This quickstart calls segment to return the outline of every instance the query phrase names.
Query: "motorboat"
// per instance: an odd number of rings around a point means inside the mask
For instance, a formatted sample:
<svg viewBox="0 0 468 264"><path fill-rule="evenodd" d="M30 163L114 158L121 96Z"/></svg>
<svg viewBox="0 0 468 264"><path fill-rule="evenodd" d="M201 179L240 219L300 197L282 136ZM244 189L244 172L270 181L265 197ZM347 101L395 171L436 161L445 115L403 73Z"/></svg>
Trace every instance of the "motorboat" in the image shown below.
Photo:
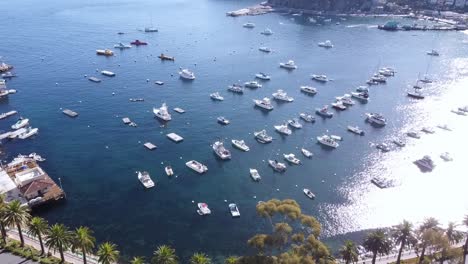
<svg viewBox="0 0 468 264"><path fill-rule="evenodd" d="M290 163L293 164L297 165L301 164L301 162L298 158L294 157L296 156L292 153L288 154L283 154L284 159Z"/></svg>
<svg viewBox="0 0 468 264"><path fill-rule="evenodd" d="M100 49L96 50L96 54L98 55L109 56L113 56L114 54L112 50L107 49L103 50Z"/></svg>
<svg viewBox="0 0 468 264"><path fill-rule="evenodd" d="M39 162L43 162L47 160L36 153L32 153L28 155L28 157L33 159L34 160Z"/></svg>
<svg viewBox="0 0 468 264"><path fill-rule="evenodd" d="M387 79L385 76L379 74L375 74L372 78L371 76L371 80L376 82L379 83L386 83Z"/></svg>
<svg viewBox="0 0 468 264"><path fill-rule="evenodd" d="M384 143L380 143L376 145L377 146L375 147L383 152L389 152L390 150L390 146L389 148L388 144Z"/></svg>
<svg viewBox="0 0 468 264"><path fill-rule="evenodd" d="M409 131L405 134L407 134L407 136L418 139L421 137L419 133L415 131Z"/></svg>
<svg viewBox="0 0 468 264"><path fill-rule="evenodd" d="M260 51L264 52L269 53L272 51L271 48L267 47L260 47L259 50Z"/></svg>
<svg viewBox="0 0 468 264"><path fill-rule="evenodd" d="M153 112L156 117L164 121L169 121L171 120L171 116L168 111L167 105L164 102L160 108L153 108Z"/></svg>
<svg viewBox="0 0 468 264"><path fill-rule="evenodd" d="M386 124L386 120L381 114L375 113L366 113L366 119L369 123L374 124L380 126L385 126Z"/></svg>
<svg viewBox="0 0 468 264"><path fill-rule="evenodd" d="M228 205L230 213L232 217L240 217L240 213L236 204L235 203L231 203Z"/></svg>
<svg viewBox="0 0 468 264"><path fill-rule="evenodd" d="M276 92L272 94L274 99L281 101L288 102L292 102L294 101L293 97L287 95L287 93L283 90L280 89Z"/></svg>
<svg viewBox="0 0 468 264"><path fill-rule="evenodd" d="M351 95L347 94L344 95L339 97L334 98L337 100L341 101L343 105L347 106L351 106L355 104L355 102L351 99Z"/></svg>
<svg viewBox="0 0 468 264"><path fill-rule="evenodd" d="M305 157L310 158L314 157L313 156L313 153L310 151L304 148L301 148L301 151Z"/></svg>
<svg viewBox="0 0 468 264"><path fill-rule="evenodd" d="M17 75L9 71L1 74L1 78L6 79L10 79L16 77L17 77Z"/></svg>
<svg viewBox="0 0 468 264"><path fill-rule="evenodd" d="M26 139L37 134L39 130L40 129L36 128L29 127L25 129L27 130L26 131L18 135L18 138L22 139Z"/></svg>
<svg viewBox="0 0 468 264"><path fill-rule="evenodd" d="M438 51L433 49L431 50L427 52L426 51L427 55L434 56L439 56L440 55Z"/></svg>
<svg viewBox="0 0 468 264"><path fill-rule="evenodd" d="M194 80L195 78L195 74L189 70L188 69L184 69L180 68L179 75L182 78L188 80Z"/></svg>
<svg viewBox="0 0 468 264"><path fill-rule="evenodd" d="M223 142L219 141L217 141L212 145L213 150L217 156L223 160L226 160L231 159L231 154L229 150L225 148Z"/></svg>
<svg viewBox="0 0 468 264"><path fill-rule="evenodd" d="M291 70L296 69L297 69L297 65L294 64L296 63L292 60L289 60L285 63L280 63L280 67Z"/></svg>
<svg viewBox="0 0 468 264"><path fill-rule="evenodd" d="M281 124L283 125L278 125L274 126L275 130L279 133L285 135L291 135L292 133L293 132L289 129L287 124Z"/></svg>
<svg viewBox="0 0 468 264"><path fill-rule="evenodd" d="M133 45L137 46L144 45L148 45L148 43L143 41L141 41L137 39L136 40L131 42L130 44Z"/></svg>
<svg viewBox="0 0 468 264"><path fill-rule="evenodd" d="M327 76L325 75L318 75L315 74L311 75L312 80L314 80L320 82L328 82L329 80Z"/></svg>
<svg viewBox="0 0 468 264"><path fill-rule="evenodd" d="M344 139L340 136L336 135L330 135L330 138L336 141L341 141Z"/></svg>
<svg viewBox="0 0 468 264"><path fill-rule="evenodd" d="M368 93L369 91L369 86L358 86L356 89L357 92L364 92Z"/></svg>
<svg viewBox="0 0 468 264"><path fill-rule="evenodd" d="M260 72L261 73L258 73L254 76L257 78L263 80L270 80L271 78L270 76L264 73Z"/></svg>
<svg viewBox="0 0 468 264"><path fill-rule="evenodd" d="M262 86L261 84L256 81L248 81L250 82L245 82L244 85L245 87L250 88L261 88Z"/></svg>
<svg viewBox="0 0 468 264"><path fill-rule="evenodd" d="M25 118L20 118L16 123L11 126L12 129L16 130L24 127L28 125L29 123L29 119Z"/></svg>
<svg viewBox="0 0 468 264"><path fill-rule="evenodd" d="M351 96L364 102L370 101L369 100L369 93L365 92L353 92L352 91Z"/></svg>
<svg viewBox="0 0 468 264"><path fill-rule="evenodd" d="M255 26L255 24L250 22L243 24L243 27L246 28L254 28Z"/></svg>
<svg viewBox="0 0 468 264"><path fill-rule="evenodd" d="M459 110L460 109L452 109L451 112L457 114L457 115L466 116L467 114L467 112Z"/></svg>
<svg viewBox="0 0 468 264"><path fill-rule="evenodd" d="M379 70L379 74L384 75L382 76L390 77L395 75L395 70L393 68L389 67L384 67Z"/></svg>
<svg viewBox="0 0 468 264"><path fill-rule="evenodd" d="M269 165L276 171L279 172L284 172L286 169L286 165L283 163L281 163L275 160L268 160Z"/></svg>
<svg viewBox="0 0 468 264"><path fill-rule="evenodd" d="M166 55L163 53L162 53L157 57L164 61L175 61L175 57Z"/></svg>
<svg viewBox="0 0 468 264"><path fill-rule="evenodd" d="M169 175L169 177L174 175L174 174L173 170L171 166L167 166L165 167L165 171L167 175L168 177Z"/></svg>
<svg viewBox="0 0 468 264"><path fill-rule="evenodd" d="M208 167L199 162L194 160L192 160L187 162L186 161L186 166L197 172L201 174L207 171L208 171Z"/></svg>
<svg viewBox="0 0 468 264"><path fill-rule="evenodd" d="M379 83L379 82L371 78L372 79L367 80L366 83L366 84L371 85L378 85Z"/></svg>
<svg viewBox="0 0 468 264"><path fill-rule="evenodd" d="M150 176L148 172L144 171L142 172L138 171L137 173L139 181L142 183L145 188L151 188L155 186L155 185Z"/></svg>
<svg viewBox="0 0 468 264"><path fill-rule="evenodd" d="M330 147L335 148L339 147L339 144L333 139L329 136L327 135L323 135L318 137L317 136L317 141L321 144L325 146L326 146Z"/></svg>
<svg viewBox="0 0 468 264"><path fill-rule="evenodd" d="M144 98L130 98L129 101L132 102L144 102Z"/></svg>
<svg viewBox="0 0 468 264"><path fill-rule="evenodd" d="M449 127L448 126L447 124L440 124L442 125L437 125L438 128L448 131L452 131L453 130Z"/></svg>
<svg viewBox="0 0 468 264"><path fill-rule="evenodd" d="M323 42L319 42L318 45L320 47L329 48L333 48L333 46L334 46L330 40L327 40Z"/></svg>
<svg viewBox="0 0 468 264"><path fill-rule="evenodd" d="M250 149L246 144L244 140L238 140L234 139L231 141L233 146L241 150L246 152L250 150Z"/></svg>
<svg viewBox="0 0 468 264"><path fill-rule="evenodd" d="M421 82L426 83L432 83L433 82L432 79L431 80L428 76L424 76L424 78L418 80Z"/></svg>
<svg viewBox="0 0 468 264"><path fill-rule="evenodd" d="M406 146L406 143L401 139L396 138L392 140L392 144L393 143L399 147L403 147Z"/></svg>
<svg viewBox="0 0 468 264"><path fill-rule="evenodd" d="M294 119L291 119L287 121L290 126L296 129L298 129L302 128L302 125L297 118L292 118Z"/></svg>
<svg viewBox="0 0 468 264"><path fill-rule="evenodd" d="M208 215L211 214L211 211L206 203L198 203L197 206L198 208L197 213L202 216L204 215Z"/></svg>
<svg viewBox="0 0 468 264"><path fill-rule="evenodd" d="M305 93L307 94L314 95L317 93L317 89L311 86L300 86L300 90Z"/></svg>
<svg viewBox="0 0 468 264"><path fill-rule="evenodd" d="M127 49L131 48L131 45L127 45L122 43L122 42L117 43L119 44L114 45L114 49L115 48L123 50L121 49Z"/></svg>
<svg viewBox="0 0 468 264"><path fill-rule="evenodd" d="M148 33L157 32L158 32L158 29L157 29L153 27L145 27L144 30L144 32Z"/></svg>
<svg viewBox="0 0 468 264"><path fill-rule="evenodd" d="M357 126L347 126L347 130L355 134L363 136L366 133L362 130Z"/></svg>
<svg viewBox="0 0 468 264"><path fill-rule="evenodd" d="M262 131L254 132L254 135L257 141L264 144L269 143L273 141L273 138L266 133L266 130L260 130Z"/></svg>
<svg viewBox="0 0 468 264"><path fill-rule="evenodd" d="M459 107L458 110L460 111L467 112L468 114L468 106L462 106L464 107Z"/></svg>
<svg viewBox="0 0 468 264"><path fill-rule="evenodd" d="M262 178L261 177L256 169L254 169L250 168L250 173L251 177L254 181L258 181Z"/></svg>
<svg viewBox="0 0 468 264"><path fill-rule="evenodd" d="M380 177L374 177L371 179L371 183L372 183L377 186L377 187L381 189L388 188L393 186L392 182L384 178Z"/></svg>
<svg viewBox="0 0 468 264"><path fill-rule="evenodd" d="M435 132L435 130L431 127L424 127L420 130L423 132L429 134L434 134Z"/></svg>
<svg viewBox="0 0 468 264"><path fill-rule="evenodd" d="M333 116L333 112L331 112L328 110L328 106L326 104L324 107L320 108L316 108L316 114L326 118L332 118Z"/></svg>
<svg viewBox="0 0 468 264"><path fill-rule="evenodd" d="M303 189L304 194L309 198L311 199L315 199L315 194L313 193L308 189Z"/></svg>
<svg viewBox="0 0 468 264"><path fill-rule="evenodd" d="M337 109L342 111L347 109L347 108L341 100L337 100L337 101L331 104L333 108Z"/></svg>
<svg viewBox="0 0 468 264"><path fill-rule="evenodd" d="M411 97L417 99L423 99L425 98L424 94L419 90L421 89L415 89L412 91L408 91L407 94L410 98Z"/></svg>
<svg viewBox="0 0 468 264"><path fill-rule="evenodd" d="M309 114L305 113L300 113L300 118L307 122L311 123L315 122L315 117Z"/></svg>
<svg viewBox="0 0 468 264"><path fill-rule="evenodd" d="M435 165L430 156L426 155L423 158L415 161L414 162L421 170L426 171L431 171L434 169Z"/></svg>
<svg viewBox="0 0 468 264"><path fill-rule="evenodd" d="M2 79L0 79L0 89L2 90L6 90L7 86L6 88L6 80Z"/></svg>
<svg viewBox="0 0 468 264"><path fill-rule="evenodd" d="M228 86L228 91L232 91L230 92L236 93L243 94L244 90L243 87L237 84L233 84L233 85Z"/></svg>
<svg viewBox="0 0 468 264"><path fill-rule="evenodd" d="M257 106L266 110L273 110L273 105L271 103L270 99L265 97L261 100L256 100L258 99L253 100L256 106Z"/></svg>
<svg viewBox="0 0 468 264"><path fill-rule="evenodd" d="M440 157L445 161L452 161L453 159L448 152L445 152L441 154Z"/></svg>
<svg viewBox="0 0 468 264"><path fill-rule="evenodd" d="M268 36L273 34L273 31L271 29L267 28L265 30L260 33L263 35L267 35Z"/></svg>
<svg viewBox="0 0 468 264"><path fill-rule="evenodd" d="M221 125L226 125L230 124L230 121L224 117L222 116L218 117L217 118L218 123L223 124Z"/></svg>
<svg viewBox="0 0 468 264"><path fill-rule="evenodd" d="M214 92L216 93L211 93L210 95L211 99L218 101L222 101L224 100L224 96L223 98L219 93L220 92Z"/></svg>

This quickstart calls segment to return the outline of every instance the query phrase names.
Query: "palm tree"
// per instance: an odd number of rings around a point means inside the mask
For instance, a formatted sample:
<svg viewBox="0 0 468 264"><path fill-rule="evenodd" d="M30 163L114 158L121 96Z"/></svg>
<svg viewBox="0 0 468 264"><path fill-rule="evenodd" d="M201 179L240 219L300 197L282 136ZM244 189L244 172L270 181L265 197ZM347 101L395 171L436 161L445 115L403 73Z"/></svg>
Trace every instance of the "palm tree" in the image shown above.
<svg viewBox="0 0 468 264"><path fill-rule="evenodd" d="M41 248L41 255L43 255L45 251L44 248L42 237L48 230L48 224L46 220L42 218L38 217L33 217L28 224L28 230L27 232L28 234L38 238Z"/></svg>
<svg viewBox="0 0 468 264"><path fill-rule="evenodd" d="M144 264L144 258L142 257L134 257L130 262L130 264Z"/></svg>
<svg viewBox="0 0 468 264"><path fill-rule="evenodd" d="M211 264L211 260L206 254L202 253L194 253L190 259L190 264Z"/></svg>
<svg viewBox="0 0 468 264"><path fill-rule="evenodd" d="M399 250L397 259L396 264L400 264L401 260L401 255L404 248L409 245L413 243L415 243L416 239L413 233L413 225L409 222L405 220L403 220L403 222L397 226L393 232L393 236L395 240L396 245L400 244L400 248Z"/></svg>
<svg viewBox="0 0 468 264"><path fill-rule="evenodd" d="M238 257L234 256L229 256L229 257L225 259L225 264L237 264L239 259Z"/></svg>
<svg viewBox="0 0 468 264"><path fill-rule="evenodd" d="M447 229L445 230L445 234L448 240L451 245L458 243L463 239L463 235L461 231L455 230L455 229L457 225L453 222L449 222L448 225Z"/></svg>
<svg viewBox="0 0 468 264"><path fill-rule="evenodd" d="M468 254L468 232L467 235L465 243L463 249L463 262L461 263L466 263L466 257ZM468 215L466 215L462 222L464 226L468 228Z"/></svg>
<svg viewBox="0 0 468 264"><path fill-rule="evenodd" d="M52 249L53 249L54 253L58 250L60 254L62 264L65 261L64 256L64 250L68 249L71 243L72 239L72 234L68 229L67 227L62 224L53 224L55 225L51 226L47 234L46 239L46 246Z"/></svg>
<svg viewBox="0 0 468 264"><path fill-rule="evenodd" d="M27 223L30 217L29 211L29 207L23 207L20 202L21 201L15 200L6 205L5 209L4 207L3 218L4 220L6 225L12 227L16 226L18 230L19 235L21 244L20 244L22 248L24 245L24 240L21 226Z"/></svg>
<svg viewBox="0 0 468 264"><path fill-rule="evenodd" d="M6 225L4 219L4 209L6 206L5 198L5 194L0 194L0 229L2 237L3 242L6 243L6 238L7 236L5 228Z"/></svg>
<svg viewBox="0 0 468 264"><path fill-rule="evenodd" d="M94 250L95 244L95 239L92 234L93 234L92 229L91 231L88 227L84 227L82 226L78 228L74 231L73 237L72 250L74 253L77 249L78 250L82 253L83 257L83 264L87 264L86 254L92 253L93 248Z"/></svg>
<svg viewBox="0 0 468 264"><path fill-rule="evenodd" d="M99 246L97 253L98 259L98 263L106 264L110 264L118 261L119 255L120 252L117 250L117 246L114 244L109 242L105 242Z"/></svg>
<svg viewBox="0 0 468 264"><path fill-rule="evenodd" d="M376 258L378 253L383 254L388 254L391 249L391 243L390 241L382 230L377 230L368 234L364 241L363 245L366 249L367 250L373 253L372 264L375 264Z"/></svg>
<svg viewBox="0 0 468 264"><path fill-rule="evenodd" d="M174 249L167 245L161 245L154 251L152 261L153 264L177 264L178 262L178 258L176 254Z"/></svg>
<svg viewBox="0 0 468 264"><path fill-rule="evenodd" d="M339 252L346 264L352 263L356 263L358 260L358 254L356 246L352 241L348 240L346 240L344 245L343 245L339 251Z"/></svg>
<svg viewBox="0 0 468 264"><path fill-rule="evenodd" d="M436 219L432 217L430 217L425 220L419 228L418 233L419 231L419 236L423 237L426 232L430 230L434 230L434 231L439 229L439 221ZM427 243L423 241L422 245L421 256L420 254L418 263L420 264L424 261L426 248L427 248Z"/></svg>

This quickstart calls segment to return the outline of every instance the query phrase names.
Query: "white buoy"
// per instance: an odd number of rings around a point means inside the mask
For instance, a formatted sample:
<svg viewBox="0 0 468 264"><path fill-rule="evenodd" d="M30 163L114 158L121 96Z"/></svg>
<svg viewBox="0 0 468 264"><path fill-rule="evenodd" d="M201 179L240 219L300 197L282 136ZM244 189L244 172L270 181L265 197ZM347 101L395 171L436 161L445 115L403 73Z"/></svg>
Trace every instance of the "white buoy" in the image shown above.
<svg viewBox="0 0 468 264"><path fill-rule="evenodd" d="M256 199L256 196L253 196L254 199Z"/></svg>
<svg viewBox="0 0 468 264"><path fill-rule="evenodd" d="M227 200L224 200L225 203L227 203Z"/></svg>
<svg viewBox="0 0 468 264"><path fill-rule="evenodd" d="M192 204L193 203L196 201L192 200Z"/></svg>

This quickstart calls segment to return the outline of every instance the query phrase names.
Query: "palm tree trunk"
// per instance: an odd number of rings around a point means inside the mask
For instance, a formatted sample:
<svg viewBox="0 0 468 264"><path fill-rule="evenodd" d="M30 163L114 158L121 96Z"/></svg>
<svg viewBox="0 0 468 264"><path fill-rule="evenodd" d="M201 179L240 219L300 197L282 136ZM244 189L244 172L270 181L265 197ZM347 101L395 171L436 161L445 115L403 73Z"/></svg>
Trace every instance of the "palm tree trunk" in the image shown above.
<svg viewBox="0 0 468 264"><path fill-rule="evenodd" d="M83 260L83 264L87 264L86 254L84 248L82 248Z"/></svg>
<svg viewBox="0 0 468 264"><path fill-rule="evenodd" d="M17 224L17 227L20 239L21 244L19 245L22 247L24 247L24 240L21 228L21 225L19 224Z"/></svg>
<svg viewBox="0 0 468 264"><path fill-rule="evenodd" d="M61 259L61 263L64 263L65 262L64 257L63 250L61 246L60 245L59 250Z"/></svg>
<svg viewBox="0 0 468 264"><path fill-rule="evenodd" d="M375 264L377 255L377 252L373 252L372 264Z"/></svg>
<svg viewBox="0 0 468 264"><path fill-rule="evenodd" d="M41 234L39 232L38 237L40 243L41 249L41 255L44 255L45 251L44 248Z"/></svg>
<svg viewBox="0 0 468 264"><path fill-rule="evenodd" d="M6 244L6 240L7 236L4 224L3 222L0 222L0 225L2 237L4 243Z"/></svg>
<svg viewBox="0 0 468 264"><path fill-rule="evenodd" d="M419 262L417 263L421 264L423 262L425 255L426 246L424 245L422 250L421 255L419 259Z"/></svg>
<svg viewBox="0 0 468 264"><path fill-rule="evenodd" d="M396 264L400 264L401 260L401 257L403 249L405 245L406 241L405 240L407 239L403 239L401 243L401 244L398 255L397 259Z"/></svg>

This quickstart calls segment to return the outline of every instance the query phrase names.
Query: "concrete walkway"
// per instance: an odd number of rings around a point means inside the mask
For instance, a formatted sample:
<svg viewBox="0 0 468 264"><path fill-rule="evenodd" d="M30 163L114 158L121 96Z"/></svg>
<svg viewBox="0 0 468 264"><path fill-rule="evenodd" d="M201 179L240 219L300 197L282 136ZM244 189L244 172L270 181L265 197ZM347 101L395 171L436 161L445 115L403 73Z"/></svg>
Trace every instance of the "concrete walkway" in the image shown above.
<svg viewBox="0 0 468 264"><path fill-rule="evenodd" d="M37 264L39 263L31 260L28 260L18 256L16 256L10 253L1 251L3 252L0 252L0 263L3 264Z"/></svg>

